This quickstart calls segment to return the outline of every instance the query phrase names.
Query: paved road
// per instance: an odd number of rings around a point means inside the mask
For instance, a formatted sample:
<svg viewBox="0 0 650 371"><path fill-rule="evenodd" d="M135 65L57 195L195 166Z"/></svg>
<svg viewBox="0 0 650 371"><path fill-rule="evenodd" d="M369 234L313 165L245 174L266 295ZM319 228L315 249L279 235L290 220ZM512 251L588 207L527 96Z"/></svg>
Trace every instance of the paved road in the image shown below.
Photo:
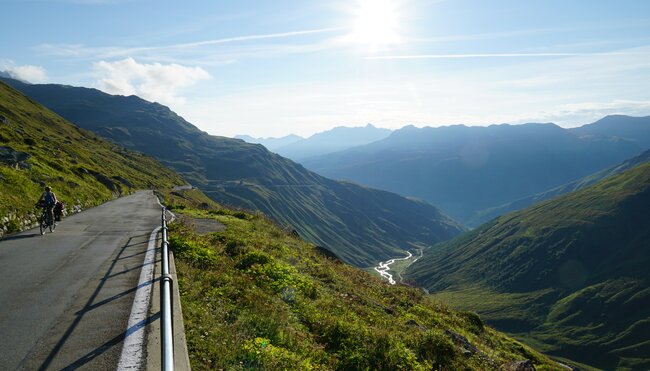
<svg viewBox="0 0 650 371"><path fill-rule="evenodd" d="M140 192L69 217L59 224L54 232L40 236L38 230L32 230L0 240L0 370L55 370L66 369L115 370L121 353L134 295L152 230L160 223L160 208L152 192Z"/></svg>

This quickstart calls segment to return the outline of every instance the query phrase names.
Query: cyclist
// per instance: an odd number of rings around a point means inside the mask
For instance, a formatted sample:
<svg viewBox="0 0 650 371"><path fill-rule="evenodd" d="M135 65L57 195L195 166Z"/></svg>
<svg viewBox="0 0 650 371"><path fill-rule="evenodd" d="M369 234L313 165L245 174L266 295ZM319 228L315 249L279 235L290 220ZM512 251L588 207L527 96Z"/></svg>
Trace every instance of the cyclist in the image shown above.
<svg viewBox="0 0 650 371"><path fill-rule="evenodd" d="M49 186L46 186L45 189L38 202L41 205L46 209L48 219L48 223L54 223L54 215L53 211L54 207L57 202L56 196Z"/></svg>

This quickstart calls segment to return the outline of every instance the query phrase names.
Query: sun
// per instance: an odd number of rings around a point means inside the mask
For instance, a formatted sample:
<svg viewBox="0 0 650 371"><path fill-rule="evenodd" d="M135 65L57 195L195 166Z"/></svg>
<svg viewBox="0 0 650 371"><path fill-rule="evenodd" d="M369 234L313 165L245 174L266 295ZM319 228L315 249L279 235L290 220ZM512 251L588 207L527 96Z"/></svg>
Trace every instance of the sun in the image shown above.
<svg viewBox="0 0 650 371"><path fill-rule="evenodd" d="M374 49L390 44L400 43L400 38L398 33L400 20L399 13L399 5L397 0L359 0L356 6L353 10L353 20L352 31L348 38L352 41L359 44L364 44Z"/></svg>

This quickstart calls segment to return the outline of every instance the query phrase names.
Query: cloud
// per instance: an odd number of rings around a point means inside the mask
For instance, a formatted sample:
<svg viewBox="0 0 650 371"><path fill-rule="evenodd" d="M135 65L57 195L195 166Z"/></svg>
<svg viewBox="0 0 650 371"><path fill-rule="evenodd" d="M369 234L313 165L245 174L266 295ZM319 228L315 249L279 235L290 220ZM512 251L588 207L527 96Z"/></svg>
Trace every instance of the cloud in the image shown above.
<svg viewBox="0 0 650 371"><path fill-rule="evenodd" d="M177 64L169 64L165 65L158 63L142 64L131 58L111 62L102 61L92 64L98 76L97 85L99 89L111 94L128 95L137 95L145 99L169 105L185 103L185 98L178 95L181 89L194 85L203 80L207 80L213 78L208 72L199 67L188 67Z"/></svg>
<svg viewBox="0 0 650 371"><path fill-rule="evenodd" d="M31 65L27 65L17 66L11 61L0 61L0 70L3 70L13 78L24 81L32 83L40 83L47 82L48 80L47 72L43 67Z"/></svg>
<svg viewBox="0 0 650 371"><path fill-rule="evenodd" d="M370 56L364 57L364 59L371 60L388 60L411 59L456 59L479 58L513 58L546 57L561 57L587 55L598 55L594 53L589 54L585 53L482 53L480 54L437 54L415 55L399 55L377 56Z"/></svg>
<svg viewBox="0 0 650 371"><path fill-rule="evenodd" d="M142 60L179 60L185 55L194 60L201 55L212 58L215 54L215 47L219 47L221 57L211 63L222 64L237 59L242 56L246 57L282 53L291 53L317 51L323 49L322 43L316 43L316 47L311 43L289 46L283 45L269 45L265 43L250 43L267 40L284 39L336 32L344 29L340 28L323 28L276 33L247 35L185 43L151 46L128 47L114 46L88 46L80 44L42 44L35 47L37 51L48 56L56 56L68 58L87 59L105 59L131 57L136 57ZM327 47L332 47L328 43Z"/></svg>

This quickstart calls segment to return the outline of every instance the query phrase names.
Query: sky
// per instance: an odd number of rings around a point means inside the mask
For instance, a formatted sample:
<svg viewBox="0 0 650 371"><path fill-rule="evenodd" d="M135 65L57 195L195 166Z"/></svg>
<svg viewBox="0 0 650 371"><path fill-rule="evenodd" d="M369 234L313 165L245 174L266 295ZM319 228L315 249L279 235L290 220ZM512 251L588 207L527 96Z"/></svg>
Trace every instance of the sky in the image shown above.
<svg viewBox="0 0 650 371"><path fill-rule="evenodd" d="M0 38L0 70L31 83L53 83L96 88L111 94L136 95L165 105L209 134L228 136L243 134L259 137L279 137L293 133L306 136L338 126L375 126L396 129L406 126L483 125L502 123L551 122L568 128L594 122L607 114L650 115L650 0L345 0L239 0L235 1L101 0L0 0L3 28Z"/></svg>

